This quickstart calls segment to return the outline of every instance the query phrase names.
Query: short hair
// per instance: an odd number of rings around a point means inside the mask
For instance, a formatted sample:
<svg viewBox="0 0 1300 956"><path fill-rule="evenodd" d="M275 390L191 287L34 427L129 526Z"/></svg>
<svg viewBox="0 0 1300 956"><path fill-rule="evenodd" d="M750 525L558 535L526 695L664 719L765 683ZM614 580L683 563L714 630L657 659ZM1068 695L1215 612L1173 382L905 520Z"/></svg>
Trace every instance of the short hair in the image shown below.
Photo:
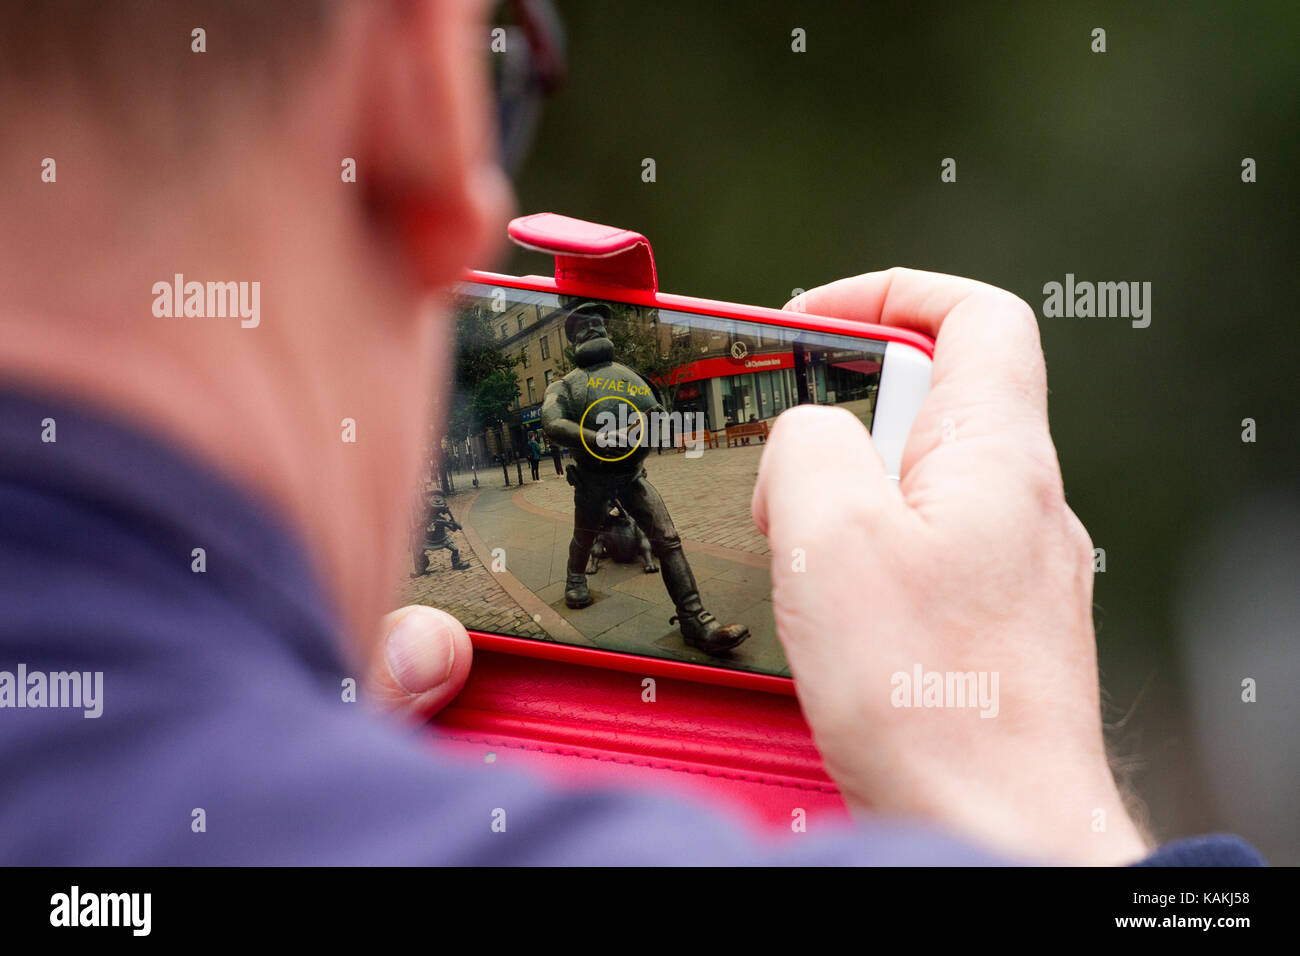
<svg viewBox="0 0 1300 956"><path fill-rule="evenodd" d="M240 89L272 94L316 47L336 6L336 0L3 0L0 4L0 86L8 87L8 95L56 90L75 94L78 100L109 118L126 117L144 102L156 107L174 104L191 111ZM194 52L196 29L203 29L205 52Z"/></svg>

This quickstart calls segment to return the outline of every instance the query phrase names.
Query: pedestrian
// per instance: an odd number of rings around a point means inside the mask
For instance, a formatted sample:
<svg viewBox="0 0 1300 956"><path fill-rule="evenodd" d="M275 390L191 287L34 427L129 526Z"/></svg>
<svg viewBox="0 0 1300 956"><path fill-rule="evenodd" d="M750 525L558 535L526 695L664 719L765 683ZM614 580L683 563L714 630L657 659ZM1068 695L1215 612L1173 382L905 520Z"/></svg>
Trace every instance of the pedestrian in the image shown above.
<svg viewBox="0 0 1300 956"><path fill-rule="evenodd" d="M531 433L527 445L531 472L531 476L534 481L540 480L539 473L539 467L542 450L540 444L538 443L536 433Z"/></svg>

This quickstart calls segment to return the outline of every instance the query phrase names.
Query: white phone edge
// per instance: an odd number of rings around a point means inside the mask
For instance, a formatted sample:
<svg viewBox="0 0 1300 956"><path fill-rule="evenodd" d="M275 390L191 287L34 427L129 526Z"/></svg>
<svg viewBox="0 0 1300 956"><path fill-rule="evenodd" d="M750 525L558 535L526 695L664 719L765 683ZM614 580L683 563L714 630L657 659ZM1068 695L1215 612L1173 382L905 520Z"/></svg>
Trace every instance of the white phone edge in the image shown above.
<svg viewBox="0 0 1300 956"><path fill-rule="evenodd" d="M895 482L899 479L903 450L915 418L930 388L932 360L917 348L904 343L891 341L886 344L872 429L872 440L884 463L887 476Z"/></svg>

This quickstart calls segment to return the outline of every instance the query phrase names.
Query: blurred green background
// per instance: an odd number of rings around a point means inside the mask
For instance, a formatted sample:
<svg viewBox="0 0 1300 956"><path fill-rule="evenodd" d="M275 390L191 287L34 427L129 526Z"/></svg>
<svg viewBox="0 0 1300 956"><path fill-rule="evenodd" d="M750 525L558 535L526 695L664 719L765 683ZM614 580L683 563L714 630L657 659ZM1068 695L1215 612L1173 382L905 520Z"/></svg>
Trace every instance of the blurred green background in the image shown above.
<svg viewBox="0 0 1300 956"><path fill-rule="evenodd" d="M568 39L569 82L547 105L530 157L516 180L520 213L552 211L641 231L654 245L663 291L780 307L796 288L897 264L969 276L1012 290L1037 309L1048 363L1052 423L1070 502L1108 558L1095 586L1101 665L1112 740L1162 837L1229 827L1256 841L1275 862L1300 863L1296 823L1251 825L1252 788L1278 787L1278 779L1236 779L1236 799L1222 798L1222 771L1193 743L1176 608L1187 551L1216 519L1263 495L1294 503L1300 483L1296 436L1297 146L1300 4L1000 4L660 3L559 3ZM1081 280L1152 282L1152 325L1136 330L1124 319L1042 318L1043 285L1068 273ZM1236 740L1276 764L1275 750L1291 758L1281 782L1295 811L1295 710L1276 705L1276 694L1296 698L1296 685L1261 684L1259 704L1240 705L1238 669L1222 674L1222 707L1259 707L1254 739ZM517 250L495 266L516 273L550 273L545 257ZM1300 626L1283 621L1293 667ZM1241 182L1242 158L1257 160L1257 183ZM957 182L939 181L944 157L957 160ZM1256 419L1258 442L1243 444L1241 420ZM806 30L807 53L791 52L794 28ZM1096 27L1106 29L1107 53L1090 51ZM641 182L645 157L656 160L657 182Z"/></svg>

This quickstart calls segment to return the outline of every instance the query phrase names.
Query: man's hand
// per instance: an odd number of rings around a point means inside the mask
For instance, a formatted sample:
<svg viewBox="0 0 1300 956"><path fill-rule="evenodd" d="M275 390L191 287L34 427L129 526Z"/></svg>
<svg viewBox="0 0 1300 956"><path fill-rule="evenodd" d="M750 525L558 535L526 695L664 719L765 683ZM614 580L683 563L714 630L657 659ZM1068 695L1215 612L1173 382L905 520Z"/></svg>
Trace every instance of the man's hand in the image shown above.
<svg viewBox="0 0 1300 956"><path fill-rule="evenodd" d="M413 605L404 607L385 615L381 625L383 635L377 646L366 680L367 695L392 712L416 718L429 717L449 704L468 679L472 660L472 646L464 625L445 612L428 606Z"/></svg>
<svg viewBox="0 0 1300 956"><path fill-rule="evenodd" d="M613 432L613 443L612 447L620 449L629 449L635 445L639 445L642 438L644 419L640 416L628 422L626 426Z"/></svg>
<svg viewBox="0 0 1300 956"><path fill-rule="evenodd" d="M890 482L861 422L842 408L799 406L779 416L763 455L752 503L754 520L771 544L774 614L805 714L830 772L852 808L926 818L1019 857L1085 863L1120 863L1143 857L1147 848L1123 806L1104 754L1091 606L1093 543L1065 501L1060 470L1048 428L1045 371L1034 311L1010 293L970 280L899 268L840 281L806 292L786 308L914 329L937 338L932 384L906 444L899 485ZM896 707L894 674L912 675L918 664L924 672L997 674L997 716L981 717L979 707ZM802 566L791 559L802 548Z"/></svg>

